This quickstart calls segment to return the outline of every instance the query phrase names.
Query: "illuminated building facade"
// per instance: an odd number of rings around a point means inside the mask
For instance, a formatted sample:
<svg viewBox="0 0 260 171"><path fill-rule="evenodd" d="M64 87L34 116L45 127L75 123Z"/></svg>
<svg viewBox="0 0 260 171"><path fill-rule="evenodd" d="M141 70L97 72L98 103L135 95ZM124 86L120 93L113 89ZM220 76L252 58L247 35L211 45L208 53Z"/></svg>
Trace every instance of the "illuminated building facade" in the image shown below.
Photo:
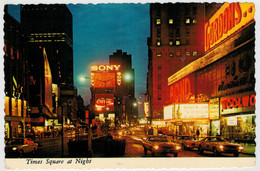
<svg viewBox="0 0 260 171"><path fill-rule="evenodd" d="M204 28L203 30L204 22L204 11L205 5L201 3L177 3L173 4L171 3L163 4L155 3L150 5L150 36L148 39L148 54L149 58L147 80L147 86L148 100L150 103L150 114L152 119L163 119L163 106L169 102L169 89L167 83L167 79L169 76L196 59L204 53Z"/></svg>
<svg viewBox="0 0 260 171"><path fill-rule="evenodd" d="M21 5L21 21L22 27L27 37L30 48L36 48L40 46L45 47L48 56L53 78L53 83L58 84L61 90L66 89L73 90L73 46L72 19L72 15L66 5L59 4L45 5L42 4L38 5Z"/></svg>
<svg viewBox="0 0 260 171"><path fill-rule="evenodd" d="M105 122L106 119L111 121L109 122L111 123L115 123L116 119L115 109L115 104L114 106L115 98L115 90L122 85L122 78L121 65L91 65L91 92L92 96L91 101L91 105L93 110L92 113L96 116L91 118L99 118L100 121Z"/></svg>
<svg viewBox="0 0 260 171"><path fill-rule="evenodd" d="M30 99L29 97L31 111L30 112L30 124L32 129L36 132L50 131L46 124L48 119L53 117L53 113L56 111L53 111L53 106L55 106L53 98L52 75L49 63L47 54L45 50L45 48L40 47L36 48L28 49L27 53L34 54L34 58L30 58L29 60L30 68L30 82L29 89Z"/></svg>
<svg viewBox="0 0 260 171"><path fill-rule="evenodd" d="M115 110L116 112L119 116L121 123L124 122L137 122L138 114L138 110L136 105L135 107L136 102L135 93L135 73L133 68L132 67L132 56L121 50L118 50L109 56L109 64L112 65L119 65L121 66L121 70L122 76L121 85L116 88L115 93L116 94L115 101Z"/></svg>
<svg viewBox="0 0 260 171"><path fill-rule="evenodd" d="M244 4L240 3L224 3L207 19L205 25L204 48L206 52L203 56L189 64L168 78L168 85L170 90L169 94L172 105L165 106L164 118L173 131L185 134L193 134L198 128L201 132L201 136L205 136L211 134L215 135L218 134L239 141L254 141L256 124L255 120L256 116L255 109L255 69L255 22L254 18L255 12L255 8L253 3ZM208 114L201 111L201 104L208 104ZM186 109L180 107L188 104L193 106L186 107ZM183 117L190 112L189 118ZM182 122L182 124L176 124L176 122Z"/></svg>
<svg viewBox="0 0 260 171"><path fill-rule="evenodd" d="M23 45L26 43L24 34L22 32L21 28L20 23L8 14L8 8L9 7L5 6L4 23L4 69L5 101L5 107L4 105L5 115L4 117L5 121L5 138L21 137L25 137L25 132L26 123L29 119L28 113L29 109L28 105L29 91L29 77L27 73L28 69L28 59L24 52L25 50Z"/></svg>

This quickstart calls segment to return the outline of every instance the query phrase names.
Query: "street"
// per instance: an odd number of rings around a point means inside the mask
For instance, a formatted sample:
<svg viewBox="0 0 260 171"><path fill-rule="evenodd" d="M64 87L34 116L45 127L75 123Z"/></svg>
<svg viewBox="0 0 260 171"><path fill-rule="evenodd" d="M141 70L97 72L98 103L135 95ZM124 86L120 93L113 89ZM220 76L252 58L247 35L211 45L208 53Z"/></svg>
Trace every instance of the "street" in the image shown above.
<svg viewBox="0 0 260 171"><path fill-rule="evenodd" d="M60 136L58 137L52 137L44 138L41 140L36 140L39 144L39 148L35 154L29 153L24 155L24 158L61 158L62 156L61 138ZM142 143L142 138L144 135L140 134L142 135L127 135L122 137L126 139L126 144L125 153L124 157L152 157L151 152L148 151L147 155L144 154L144 149ZM193 149L195 150L185 150L181 151L178 155L178 157L214 157L213 153L211 152L206 151L202 154L199 153L197 149ZM62 157L68 158L70 157L67 143L68 143L70 139L72 139L74 135L68 132L64 135L64 156ZM250 154L248 154L240 153L239 157L255 157L254 155ZM220 156L223 157L233 157L233 154L225 154L225 153ZM159 156L162 157L174 157L173 154L168 154L165 156ZM103 157L98 154L97 154L92 157Z"/></svg>

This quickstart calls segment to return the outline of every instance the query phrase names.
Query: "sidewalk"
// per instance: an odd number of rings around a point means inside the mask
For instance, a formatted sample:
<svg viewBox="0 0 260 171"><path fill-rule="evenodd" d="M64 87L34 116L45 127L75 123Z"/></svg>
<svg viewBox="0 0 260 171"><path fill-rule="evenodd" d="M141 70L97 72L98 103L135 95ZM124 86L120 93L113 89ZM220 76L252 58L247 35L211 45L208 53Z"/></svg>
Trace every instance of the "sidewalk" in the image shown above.
<svg viewBox="0 0 260 171"><path fill-rule="evenodd" d="M255 144L247 145L249 144L244 144L244 149L241 153L247 154L250 155L254 155L255 157L255 149L256 145Z"/></svg>

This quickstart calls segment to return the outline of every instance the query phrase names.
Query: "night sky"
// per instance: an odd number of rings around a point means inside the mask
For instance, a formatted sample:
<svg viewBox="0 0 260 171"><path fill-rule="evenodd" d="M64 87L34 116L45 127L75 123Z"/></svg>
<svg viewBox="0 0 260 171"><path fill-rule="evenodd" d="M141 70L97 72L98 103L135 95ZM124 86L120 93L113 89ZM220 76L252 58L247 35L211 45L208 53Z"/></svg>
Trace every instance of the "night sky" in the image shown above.
<svg viewBox="0 0 260 171"><path fill-rule="evenodd" d="M74 86L78 89L78 93L84 98L85 104L88 104L90 99L90 80L80 81L80 76L90 76L90 65L95 64L107 64L109 59L109 55L111 55L119 49L132 55L132 64L135 71L135 86L136 98L143 101L144 97L141 100L139 94L146 91L146 76L148 68L148 53L147 38L149 37L150 33L149 4L100 4L96 5L90 4L80 4L74 5L71 4L67 5L73 16L73 40L74 62ZM11 5L8 12L20 22L19 5Z"/></svg>

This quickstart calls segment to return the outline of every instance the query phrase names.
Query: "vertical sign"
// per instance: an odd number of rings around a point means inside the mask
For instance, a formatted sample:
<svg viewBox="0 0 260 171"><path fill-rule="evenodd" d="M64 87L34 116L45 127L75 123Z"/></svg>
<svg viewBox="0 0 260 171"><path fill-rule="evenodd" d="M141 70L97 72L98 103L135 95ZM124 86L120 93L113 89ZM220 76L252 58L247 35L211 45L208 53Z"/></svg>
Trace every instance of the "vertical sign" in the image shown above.
<svg viewBox="0 0 260 171"><path fill-rule="evenodd" d="M214 98L216 99L212 99L210 100L209 109L209 118L212 120L219 119L219 98Z"/></svg>

